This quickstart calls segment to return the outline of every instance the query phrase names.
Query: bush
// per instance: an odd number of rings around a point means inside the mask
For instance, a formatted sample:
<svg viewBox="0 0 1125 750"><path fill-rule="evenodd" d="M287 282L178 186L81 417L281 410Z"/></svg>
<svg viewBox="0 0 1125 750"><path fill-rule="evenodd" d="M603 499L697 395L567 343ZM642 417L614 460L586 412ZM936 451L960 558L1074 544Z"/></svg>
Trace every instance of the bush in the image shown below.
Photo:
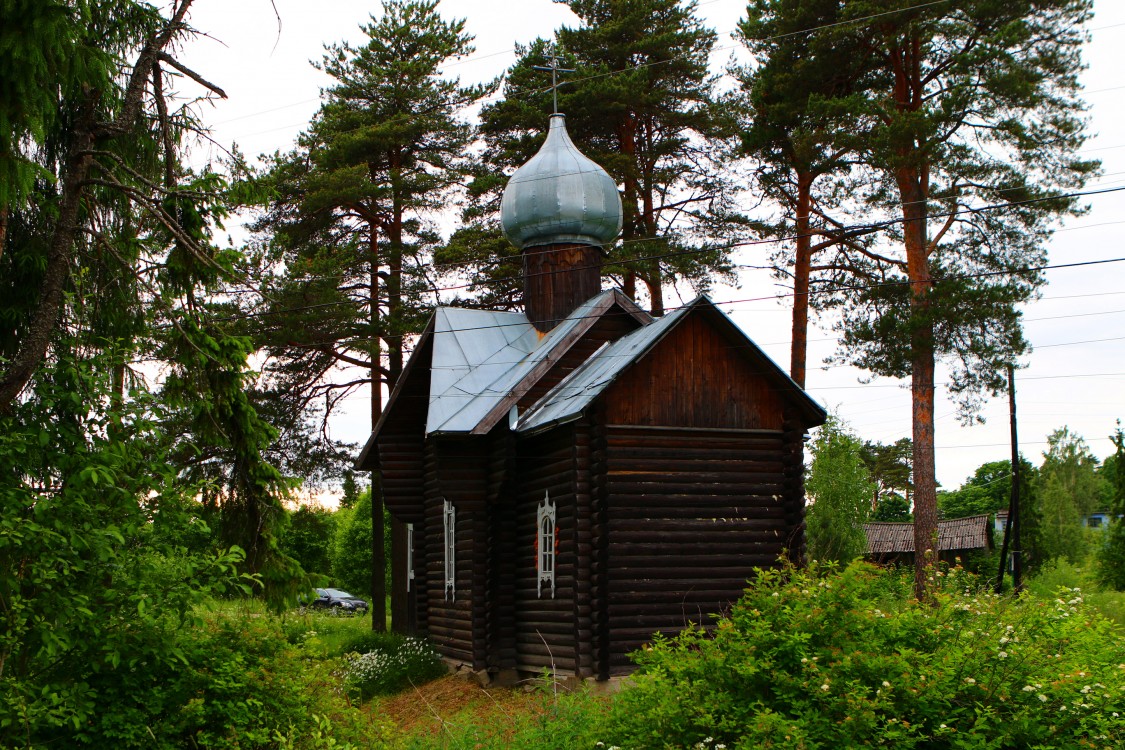
<svg viewBox="0 0 1125 750"><path fill-rule="evenodd" d="M1120 717L1125 679L1125 649L1117 628L1087 607L1079 590L1063 590L1057 598L1013 600L985 593L973 577L957 569L933 574L934 603L920 605L903 595L901 578L858 562L838 573L822 569L762 571L728 618L718 620L713 631L690 630L673 640L659 640L637 657L642 669L618 698L603 742L626 747L805 748L892 746L902 748L1122 747L1125 742L1125 728Z"/></svg>
<svg viewBox="0 0 1125 750"><path fill-rule="evenodd" d="M366 747L380 747L387 728L368 722L350 708L327 667L303 657L300 647L289 644L279 621L270 617L233 617L221 614L208 618L202 626L182 631L177 643L182 659L176 663L138 663L127 669L108 671L92 684L102 710L71 741L71 746L130 748L219 748L226 749L347 747L349 742Z"/></svg>
<svg viewBox="0 0 1125 750"><path fill-rule="evenodd" d="M394 693L408 686L421 684L446 673L446 667L437 654L425 640L391 634L373 634L372 640L365 639L361 646L370 648L365 651L355 651L345 654L340 674L351 691L363 700L379 695Z"/></svg>

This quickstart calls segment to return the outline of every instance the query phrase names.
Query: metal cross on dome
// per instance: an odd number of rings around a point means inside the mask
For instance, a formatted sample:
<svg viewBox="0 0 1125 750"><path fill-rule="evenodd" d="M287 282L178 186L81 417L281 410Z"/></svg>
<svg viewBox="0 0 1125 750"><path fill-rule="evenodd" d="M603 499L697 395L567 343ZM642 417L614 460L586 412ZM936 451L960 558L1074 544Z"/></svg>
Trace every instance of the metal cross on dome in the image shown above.
<svg viewBox="0 0 1125 750"><path fill-rule="evenodd" d="M554 52L550 58L551 65L547 66L532 66L534 70L547 71L552 72L553 114L559 114L558 101L558 89L559 87L558 74L576 72L575 69L565 69L559 67L560 60L557 52Z"/></svg>

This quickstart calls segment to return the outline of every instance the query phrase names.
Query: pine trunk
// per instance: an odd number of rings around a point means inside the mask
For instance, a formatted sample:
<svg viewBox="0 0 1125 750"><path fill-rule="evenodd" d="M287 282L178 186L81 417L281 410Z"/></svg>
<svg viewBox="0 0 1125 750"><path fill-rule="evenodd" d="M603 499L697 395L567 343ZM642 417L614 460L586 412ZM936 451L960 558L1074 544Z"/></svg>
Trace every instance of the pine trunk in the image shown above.
<svg viewBox="0 0 1125 750"><path fill-rule="evenodd" d="M373 471L371 478L372 540L372 575L371 582L372 604L372 630L383 631L386 627L386 601L385 590L383 524L383 499L379 472ZM369 244L370 258L370 275L369 282L371 337L373 348L370 367L371 389L371 428L373 432L381 416L382 408L381 346L380 340L379 256L376 229L371 227Z"/></svg>
<svg viewBox="0 0 1125 750"><path fill-rule="evenodd" d="M925 176L914 169L902 169L899 175L899 188L903 204L904 236L911 293L911 366L914 503L915 593L919 600L926 599L927 593L928 566L934 561L937 542L936 466L934 445L935 385L935 359L933 323L929 297L932 284L928 260L927 211L925 199Z"/></svg>
<svg viewBox="0 0 1125 750"><path fill-rule="evenodd" d="M797 198L795 224L796 232L794 270L794 288L791 348L791 377L801 388L805 387L807 356L807 336L812 250L812 239L809 232L810 222L812 174L807 173L797 173Z"/></svg>

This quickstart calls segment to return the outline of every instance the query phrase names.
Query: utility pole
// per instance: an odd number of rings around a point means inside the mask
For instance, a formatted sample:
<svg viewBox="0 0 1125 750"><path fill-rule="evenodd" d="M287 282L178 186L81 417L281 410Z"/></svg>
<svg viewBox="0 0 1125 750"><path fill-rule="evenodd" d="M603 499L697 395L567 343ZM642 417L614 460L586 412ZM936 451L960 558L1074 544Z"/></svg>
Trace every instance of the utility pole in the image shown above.
<svg viewBox="0 0 1125 750"><path fill-rule="evenodd" d="M1001 552L1000 566L994 591L998 594L1002 591L1004 573L1010 548L1012 559L1013 588L1017 597L1023 590L1019 516L1020 484L1020 469L1014 372L1014 365L1007 366L1009 396L1012 481L1009 506Z"/></svg>

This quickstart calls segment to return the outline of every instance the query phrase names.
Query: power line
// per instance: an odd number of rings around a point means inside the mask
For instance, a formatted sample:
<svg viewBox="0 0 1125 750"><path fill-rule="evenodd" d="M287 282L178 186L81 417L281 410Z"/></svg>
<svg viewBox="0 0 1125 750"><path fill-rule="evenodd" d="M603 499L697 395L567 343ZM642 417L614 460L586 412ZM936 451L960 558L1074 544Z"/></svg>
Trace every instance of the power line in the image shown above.
<svg viewBox="0 0 1125 750"><path fill-rule="evenodd" d="M807 34L841 25L856 24L893 14L902 13L948 2L953 0L934 0L905 8L891 10L859 18L811 27L805 29L764 38L756 41L766 42L802 34ZM471 56L445 63L434 73L439 76L447 69L516 52L514 47L506 50ZM568 82L576 83L612 75L619 75L646 67L668 64L687 58L689 53L664 60L655 61L631 68L601 74ZM322 99L317 97L217 122L216 124L224 124L307 104ZM302 124L297 122L293 125L278 127L256 133L244 134L240 137L248 137L284 129ZM717 37L721 35L732 36L738 29L724 31L711 30ZM734 49L737 45L713 47L712 52L720 52ZM529 90L523 93L542 93L550 88ZM711 4L716 0L699 3L700 6ZM517 96L522 92L516 91Z"/></svg>
<svg viewBox="0 0 1125 750"><path fill-rule="evenodd" d="M795 240L802 236L821 236L815 232L804 235L795 234L781 237L733 242L706 248L678 250L666 253L613 260L612 265L624 265L646 261L667 259L730 250L742 247L774 244ZM1034 204L1046 201L1100 195L1125 191L1125 186L1114 187L1047 196L977 207L968 207L949 212L928 214L927 219L934 220L968 214L974 215L996 210ZM844 227L836 231L842 236L857 233L870 233L912 221L904 218L895 218L882 221ZM958 276L950 278L978 278L1068 267L1072 264L1058 264L1035 268L1015 269ZM246 313L241 317L261 317L318 308L353 304L347 300L275 311L265 311L254 313ZM442 292L472 289L478 285L473 282L462 284L430 287L420 291L437 296ZM916 283L908 281L894 281L868 287L845 286L837 289L844 291ZM523 275L487 279L492 284L519 281ZM344 276L325 276L321 277L304 277L302 281L330 280L344 278ZM622 243L648 243L662 240L651 238L641 238L634 240L627 240ZM585 270L602 267L600 263L595 266L577 266L572 270ZM1092 261L1091 263L1115 262L1111 261ZM810 291L810 295L819 293Z"/></svg>

